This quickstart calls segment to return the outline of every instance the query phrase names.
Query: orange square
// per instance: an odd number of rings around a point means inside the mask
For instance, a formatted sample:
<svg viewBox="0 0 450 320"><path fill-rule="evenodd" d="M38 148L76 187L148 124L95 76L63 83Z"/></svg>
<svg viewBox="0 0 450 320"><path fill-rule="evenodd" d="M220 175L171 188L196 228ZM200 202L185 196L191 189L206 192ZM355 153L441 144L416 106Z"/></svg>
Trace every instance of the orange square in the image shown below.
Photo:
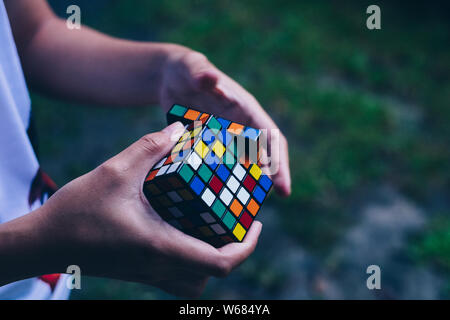
<svg viewBox="0 0 450 320"><path fill-rule="evenodd" d="M193 121L197 119L200 114L200 112L195 110L189 109L184 116L186 119L193 120Z"/></svg>
<svg viewBox="0 0 450 320"><path fill-rule="evenodd" d="M236 123L233 122L229 125L228 130L228 131L232 133L237 135L241 133L244 127L243 125Z"/></svg>
<svg viewBox="0 0 450 320"><path fill-rule="evenodd" d="M164 165L165 165L169 164L173 162L173 160L176 156L175 154L171 154L164 163Z"/></svg>
<svg viewBox="0 0 450 320"><path fill-rule="evenodd" d="M252 198L248 204L247 207L248 211L254 216L256 215L259 210L260 207L253 198Z"/></svg>
<svg viewBox="0 0 450 320"><path fill-rule="evenodd" d="M199 116L199 120L203 121L202 122L206 121L207 118L208 120L209 114L205 113L202 113L200 117Z"/></svg>
<svg viewBox="0 0 450 320"><path fill-rule="evenodd" d="M185 150L189 149L194 145L195 139L196 138L192 138L191 140L186 142L182 149Z"/></svg>
<svg viewBox="0 0 450 320"><path fill-rule="evenodd" d="M153 179L156 175L159 170L155 170L151 172L147 177L145 181L149 181Z"/></svg>
<svg viewBox="0 0 450 320"><path fill-rule="evenodd" d="M231 205L230 208L234 215L238 217L240 214L243 208L243 207L236 198Z"/></svg>
<svg viewBox="0 0 450 320"><path fill-rule="evenodd" d="M248 169L249 168L251 164L250 159L244 155L241 156L243 157L241 157L239 162L246 168Z"/></svg>

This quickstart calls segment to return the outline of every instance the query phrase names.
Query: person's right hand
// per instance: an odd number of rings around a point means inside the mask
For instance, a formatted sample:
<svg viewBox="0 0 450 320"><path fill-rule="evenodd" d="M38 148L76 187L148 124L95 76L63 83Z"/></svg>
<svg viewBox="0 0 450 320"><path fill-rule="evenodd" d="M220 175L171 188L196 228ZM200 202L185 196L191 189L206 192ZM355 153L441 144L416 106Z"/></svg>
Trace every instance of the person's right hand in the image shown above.
<svg viewBox="0 0 450 320"><path fill-rule="evenodd" d="M187 235L163 221L147 202L142 190L144 180L150 168L172 148L184 128L180 123L175 123L161 131L145 136L117 155L90 172L70 182L53 195L42 208L33 213L37 215L38 225L35 230L39 232L46 249L57 261L58 268L47 273L60 272L70 265L79 265L82 275L101 276L150 284L178 296L194 297L200 295L209 277L214 276L222 277L227 275L253 252L262 227L261 222L255 221L242 243L232 243L218 249L202 241Z"/></svg>

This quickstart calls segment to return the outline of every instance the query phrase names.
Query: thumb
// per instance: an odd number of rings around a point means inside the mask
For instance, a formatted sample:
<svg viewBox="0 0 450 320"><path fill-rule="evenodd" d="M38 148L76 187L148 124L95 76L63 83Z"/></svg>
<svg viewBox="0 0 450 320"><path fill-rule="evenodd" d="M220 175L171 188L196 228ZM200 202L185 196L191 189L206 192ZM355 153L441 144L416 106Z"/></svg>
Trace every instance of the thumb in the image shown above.
<svg viewBox="0 0 450 320"><path fill-rule="evenodd" d="M116 164L115 166L127 171L127 176L131 178L144 179L149 170L171 150L182 134L186 130L181 122L175 122L161 131L145 135L113 158L109 160Z"/></svg>

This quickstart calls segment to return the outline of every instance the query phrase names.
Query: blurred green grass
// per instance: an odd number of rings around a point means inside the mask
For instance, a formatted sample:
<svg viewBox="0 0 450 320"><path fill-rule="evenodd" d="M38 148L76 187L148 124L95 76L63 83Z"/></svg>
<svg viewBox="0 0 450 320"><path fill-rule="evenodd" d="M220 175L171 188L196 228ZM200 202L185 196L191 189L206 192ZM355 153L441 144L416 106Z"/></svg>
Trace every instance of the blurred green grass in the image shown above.
<svg viewBox="0 0 450 320"><path fill-rule="evenodd" d="M305 247L320 255L328 252L354 221L348 209L358 194L378 183L389 182L425 208L435 208L436 198L449 199L450 181L450 85L449 22L442 13L448 5L439 1L437 6L429 6L425 3L403 5L382 1L382 30L368 31L365 26L367 2L281 1L173 1L117 0L108 2L70 1L82 8L82 22L113 35L141 40L176 42L205 53L211 61L253 93L279 125L289 140L293 188L289 199L273 197L270 201L282 214L283 232L287 232ZM41 133L43 163L61 184L89 170L146 132L150 128L155 129L163 123L162 113L152 110L114 111L74 105L60 107L60 102L48 99L33 93L34 108ZM110 130L111 135L98 140L103 142L91 147L93 153L60 169L58 163L50 164L70 139L88 129L84 141L92 134L106 135L101 131ZM419 258L435 265L447 259L448 249L423 244ZM444 231L429 231L425 236L448 246L448 237L440 237L441 232L450 232L450 215L442 215ZM106 297L136 297L136 285L125 285L123 291ZM63 16L69 1L52 1L57 13ZM161 119L135 125L138 118ZM67 119L78 119L90 124L84 125ZM120 127L112 128L97 119ZM145 297L166 297L160 294ZM442 205L448 209L448 201ZM75 147L83 148L82 142ZM90 131L92 126L100 128Z"/></svg>

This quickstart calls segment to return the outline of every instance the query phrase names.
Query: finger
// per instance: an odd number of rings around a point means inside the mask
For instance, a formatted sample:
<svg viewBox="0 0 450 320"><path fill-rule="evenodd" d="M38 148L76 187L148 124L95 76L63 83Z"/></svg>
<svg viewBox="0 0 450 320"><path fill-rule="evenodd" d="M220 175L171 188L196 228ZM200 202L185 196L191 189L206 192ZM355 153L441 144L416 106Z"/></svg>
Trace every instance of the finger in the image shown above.
<svg viewBox="0 0 450 320"><path fill-rule="evenodd" d="M168 256L171 257L190 270L195 270L197 273L220 277L227 275L229 271L229 265L227 261L223 259L223 256L219 250L207 243L191 236L177 229L166 223L164 223L161 229L164 249Z"/></svg>
<svg viewBox="0 0 450 320"><path fill-rule="evenodd" d="M184 127L181 122L176 122L165 128L161 131L150 134L147 134L117 155L106 162L106 164L110 164L122 171L126 171L128 177L133 178L144 179L151 167L163 158L171 149L184 131Z"/></svg>
<svg viewBox="0 0 450 320"><path fill-rule="evenodd" d="M219 77L218 71L208 60L203 54L196 52L192 52L183 57L184 63L183 65L184 69L183 77L191 84L191 86L195 89L203 91L208 91L212 92L216 87Z"/></svg>
<svg viewBox="0 0 450 320"><path fill-rule="evenodd" d="M267 129L267 135L262 134L260 138L267 139L267 143L263 145L269 149L264 151L266 152L270 151L270 154L268 158L264 158L264 164L269 164L270 168L270 175L274 183L274 187L278 194L282 196L288 196L291 192L291 182L287 141L275 123L255 99L249 99L246 109L254 110L248 120L248 125L255 128ZM263 156L267 156L267 154L262 153Z"/></svg>
<svg viewBox="0 0 450 320"><path fill-rule="evenodd" d="M274 184L274 187L278 194L282 196L288 196L291 191L291 182L289 166L289 161L288 152L287 141L281 133L279 129L275 128L268 131L268 151L270 151L270 156L266 159L268 165L267 168L272 179Z"/></svg>
<svg viewBox="0 0 450 320"><path fill-rule="evenodd" d="M287 142L283 137L278 143L279 160L278 171L272 178L274 185L275 190L277 191L279 195L286 197L291 194L291 180L289 164L288 147Z"/></svg>
<svg viewBox="0 0 450 320"><path fill-rule="evenodd" d="M235 242L228 244L218 250L222 253L229 264L230 271L235 268L243 262L253 252L256 247L258 240L260 234L262 229L262 223L258 221L254 221L245 238L243 242L239 243Z"/></svg>

